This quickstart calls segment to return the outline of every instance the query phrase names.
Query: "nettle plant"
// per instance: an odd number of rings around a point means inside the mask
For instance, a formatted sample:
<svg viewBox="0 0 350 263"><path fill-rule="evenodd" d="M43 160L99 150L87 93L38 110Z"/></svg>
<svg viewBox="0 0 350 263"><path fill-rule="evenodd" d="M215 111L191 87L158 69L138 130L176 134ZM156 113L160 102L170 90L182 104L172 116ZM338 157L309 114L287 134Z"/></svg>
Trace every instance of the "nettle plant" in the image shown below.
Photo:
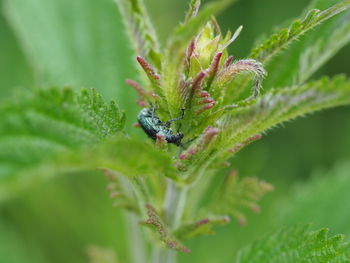
<svg viewBox="0 0 350 263"><path fill-rule="evenodd" d="M245 210L259 211L258 202L265 193L272 190L273 186L255 177L239 177L234 169L222 178L222 182L212 193L207 192L214 175L230 164L228 160L247 145L261 138L263 133L279 124L318 110L343 105L350 104L350 81L344 76L326 77L308 82L309 78L321 65L350 40L350 25L347 14L328 27L328 32L318 39L304 43L301 49L293 49L294 57L298 62L270 60L288 48L292 42L327 20L350 7L350 0L341 1L325 10L312 9L288 27L280 29L270 37L262 40L245 59L235 59L228 51L228 46L238 38L242 27L233 32L222 33L214 16L233 1L222 0L209 3L200 8L200 0L192 0L184 21L170 34L166 46L160 44L141 0L117 0L135 50L140 71L140 81L125 80L138 94L139 117L131 116L150 138L145 135L142 139L130 137L124 129L125 115L114 102L105 103L97 92L84 90L78 95L69 88L62 89L53 88L22 94L20 98L1 105L1 135L20 134L11 141L11 137L1 143L2 173L12 174L31 173L36 175L62 172L73 169L97 169L103 172L109 181L108 188L116 206L127 210L130 216L141 224L147 232L148 241L152 244L153 252L146 256L142 253L142 239L135 241L134 262L176 262L176 253L191 253L191 248L185 245L187 239L213 234L215 226L227 224L233 219L233 223L246 224ZM326 230L310 231L307 227L300 226L280 231L264 240L255 243L240 252L236 262L349 262L348 251L342 236L329 237ZM1 191L3 196L28 182L17 180L4 180ZM31 156L20 156L23 148L32 152ZM133 227L137 233L142 230L136 223ZM38 166L34 169L26 169L33 164ZM277 86L272 80L281 80Z"/></svg>

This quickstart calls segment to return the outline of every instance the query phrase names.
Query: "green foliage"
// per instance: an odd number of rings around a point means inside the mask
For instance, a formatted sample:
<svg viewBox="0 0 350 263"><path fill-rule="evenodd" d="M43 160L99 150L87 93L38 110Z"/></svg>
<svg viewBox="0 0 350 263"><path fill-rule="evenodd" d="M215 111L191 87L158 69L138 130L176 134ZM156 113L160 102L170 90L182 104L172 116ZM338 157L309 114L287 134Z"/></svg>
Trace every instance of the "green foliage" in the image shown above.
<svg viewBox="0 0 350 263"><path fill-rule="evenodd" d="M0 229L1 233L0 238L0 256L1 254L0 262L3 263L7 262L16 263L33 263L35 262L40 263L44 262L43 258L40 255L40 253L37 253L37 248L32 249L34 246L30 248L26 246L25 242L20 237L16 232L14 226L9 223L5 224L4 222L0 222Z"/></svg>
<svg viewBox="0 0 350 263"><path fill-rule="evenodd" d="M125 0L115 0L119 8L124 20L124 23L128 31L129 36L134 47L136 54L145 58L157 66L158 70L161 66L161 58L160 49L156 34L154 29L145 9L144 5L143 0L135 0L131 1Z"/></svg>
<svg viewBox="0 0 350 263"><path fill-rule="evenodd" d="M229 222L228 216L235 218L242 224L246 221L244 212L247 208L257 212L261 208L258 204L261 198L272 186L254 177L237 178L234 173L229 174L213 194L206 195L219 167L227 166L226 161L244 147L261 137L261 133L289 120L322 109L350 104L350 81L344 76L305 82L316 70L350 40L348 23L333 19L329 32L296 53L297 67L287 60L283 63L292 69L282 88L273 89L278 82L271 81L267 86L267 93L260 90L266 73L264 66L277 54L301 36L337 14L350 8L350 0L342 1L322 11L314 9L308 12L303 20L295 20L289 28L282 29L253 50L249 58L234 61L226 49L240 34L242 27L223 35L213 15L227 7L233 0L221 0L207 4L199 11L200 0L192 0L184 22L175 28L165 49L160 45L142 0L116 0L133 43L144 79L142 85L130 79L126 82L139 93L138 106L154 109L151 119L156 137L154 142L127 137L123 132L125 117L114 102L106 104L97 92L84 90L78 95L68 88L62 90L55 88L25 93L1 104L0 139L0 199L30 184L34 185L46 176L99 169L106 175L111 198L115 199L115 206L122 207L142 219L149 218L143 223L153 229L159 241L168 248L185 253L191 252L182 242L201 235L211 235L215 226ZM119 23L107 20L118 17L108 3L56 1L30 0L24 4L17 0L5 0L5 11L39 77L39 83L72 84L79 86L94 86L105 94L112 95L112 88L118 84L119 100L127 107L131 97L128 92L122 92L121 80L130 66L125 42L121 42L115 29L120 27ZM302 226L282 231L250 246L240 254L238 262L331 262L349 262L341 236L328 237L325 230L312 232ZM91 260L115 261L108 252L93 248L90 252ZM175 257L173 253L155 250L157 262L170 262ZM174 146L168 136L179 136L184 136L179 149ZM283 72L277 69L268 71L274 78L283 78ZM159 128L167 130L167 136L159 132ZM249 77L237 77L245 73L250 73ZM34 6L35 13L27 12ZM253 74L253 84L248 86ZM136 108L128 107L132 113Z"/></svg>
<svg viewBox="0 0 350 263"><path fill-rule="evenodd" d="M4 13L15 33L35 73L37 86L64 86L68 85L78 89L83 88L94 88L104 96L116 97L118 104L131 115L136 114L135 110L127 106L134 102L134 95L132 90L125 89L124 79L132 74L132 53L123 34L122 23L114 3L108 0L94 1L77 0L73 2L69 0L58 1L54 0L29 0L24 2L20 0L4 0Z"/></svg>
<svg viewBox="0 0 350 263"><path fill-rule="evenodd" d="M242 225L246 223L246 218L244 214L244 209L249 209L255 212L259 212L260 208L257 203L262 197L266 192L270 191L274 188L269 184L256 178L247 177L239 179L236 172L231 172L225 179L222 184L218 189L212 203L211 208L212 212L219 215L222 214L228 215L237 219L240 224Z"/></svg>
<svg viewBox="0 0 350 263"><path fill-rule="evenodd" d="M53 88L45 90L38 90L32 93L26 92L20 92L10 101L5 101L1 104L0 109L2 119L0 125L0 175L2 183L17 181L17 179L19 184L23 178L16 178L15 175L21 171L35 166L59 153L65 153L69 150L72 150L93 145L101 141L110 136L122 131L125 117L112 100L109 104L104 103L100 95L93 90L89 91L83 89L79 95L68 88L63 89Z"/></svg>
<svg viewBox="0 0 350 263"><path fill-rule="evenodd" d="M349 18L349 12L335 18L326 24L321 24L326 20L348 9L350 5L350 1L344 1L336 3L333 1L326 1L321 5L317 1L313 1L313 3L305 12L306 14L303 19L295 19L288 28L281 29L260 44L252 50L249 56L263 63L267 68L267 72L274 72L278 70L279 74L269 74L264 82L264 87L268 89L283 86L287 86L305 83L320 67L345 45L349 42L349 25L347 22ZM248 90L249 78L242 78L234 82L233 88L231 94L235 99L247 94ZM323 11L316 9L309 10L312 8L326 8L332 4L335 5ZM321 27L313 32L309 32L316 27ZM308 32L307 36L300 37ZM300 40L295 44L296 40ZM293 43L295 45L289 46Z"/></svg>
<svg viewBox="0 0 350 263"><path fill-rule="evenodd" d="M23 86L28 87L32 86L34 82L34 78L33 73L26 60L22 50L20 49L19 44L16 40L13 33L7 23L3 15L3 7L0 3L0 33L1 37L0 54L0 76L1 74L0 83L0 96L8 95L13 87Z"/></svg>
<svg viewBox="0 0 350 263"><path fill-rule="evenodd" d="M280 30L279 32L273 35L267 40L262 44L256 48L252 51L249 57L256 59L263 63L267 63L269 59L270 59L287 45L294 41L299 37L316 26L335 15L346 10L350 7L350 0L344 0L333 6L321 12L320 10L314 9L308 12L303 20L299 19L293 22L289 28Z"/></svg>
<svg viewBox="0 0 350 263"><path fill-rule="evenodd" d="M348 11L333 18L329 21L320 25L314 32L310 31L291 46L286 49L281 56L275 57L271 62L267 69L270 72L278 70L279 74L269 75L265 82L265 87L273 87L289 85L302 83L309 79L316 71L347 43L349 43L349 26L348 22L350 17L350 13ZM339 5L346 3L346 7L349 3L331 0L318 0L316 1L312 1L310 8L321 8L323 9L333 4ZM330 7L328 14L332 13L335 9Z"/></svg>
<svg viewBox="0 0 350 263"><path fill-rule="evenodd" d="M332 79L325 78L302 85L293 87L273 90L268 92L256 100L246 105L228 110L231 111L222 117L222 122L223 132L220 138L223 149L229 150L229 147L233 148L255 134L266 131L276 125L281 123L312 112L326 108L348 104L350 101L350 82L341 75Z"/></svg>
<svg viewBox="0 0 350 263"><path fill-rule="evenodd" d="M317 227L326 225L331 227L331 229L337 232L341 232L347 235L350 234L349 220L350 214L350 209L348 200L350 183L350 178L349 174L350 168L349 160L337 163L331 170L322 170L318 169L314 171L310 180L306 183L295 183L288 198L285 197L277 203L275 209L279 215L276 219L278 224L287 224L296 222L301 223L311 222Z"/></svg>
<svg viewBox="0 0 350 263"><path fill-rule="evenodd" d="M302 262L319 263L324 262L333 263L345 263L350 262L349 253L349 244L344 241L344 236L341 235L329 236L327 229L321 229L317 231L310 231L308 226L296 226L298 227L287 228L265 238L255 242L251 245L244 249L238 254L236 263L267 263L271 262L278 263L297 263Z"/></svg>
<svg viewBox="0 0 350 263"><path fill-rule="evenodd" d="M127 139L123 136L116 136L100 144L96 147L89 149L84 149L79 152L74 152L70 155L63 156L61 160L58 163L57 169L65 164L69 167L79 167L82 169L106 168L114 170L121 174L132 178L136 176L154 177L160 175L170 177L176 180L175 171L171 156L166 152L160 151L152 146L147 142L135 139Z"/></svg>
<svg viewBox="0 0 350 263"><path fill-rule="evenodd" d="M209 118L218 118L217 126L218 128L217 132L210 137L206 129L198 140L198 144L194 144L184 155L182 163L182 170L198 171L204 164L204 167L222 162L234 154L252 141L257 140L256 135L269 129L277 125L312 112L326 108L344 105L350 103L350 82L343 76L339 76L332 79L325 78L302 85L288 88L272 90L254 100L248 102L244 101L237 105L225 107L209 116ZM200 143L206 140L206 143ZM197 154L199 151L201 155Z"/></svg>
<svg viewBox="0 0 350 263"><path fill-rule="evenodd" d="M27 263L31 262L44 263L50 262L54 263L67 262L85 263L89 261L86 251L91 245L95 244L101 247L117 249L118 258L122 262L127 263L127 237L124 223L120 211L113 208L106 189L106 181L100 172L90 172L85 170L54 177L44 181L36 180L35 184L14 196L6 202L1 202L1 236L0 247L6 250L0 256L0 263ZM26 179L22 177L22 182Z"/></svg>
<svg viewBox="0 0 350 263"><path fill-rule="evenodd" d="M45 149L48 152L44 156L44 149L40 154L41 159L29 162L26 166L27 170L23 171L16 170L17 177L12 176L4 177L0 190L0 195L6 196L9 192L15 192L19 188L24 186L31 185L36 182L41 178L50 175L62 174L79 170L94 170L97 168L103 171L111 170L112 173L120 174L118 177L125 176L129 178L135 186L135 192L141 192L140 201L146 201L150 198L145 187L152 187L158 189L162 187L164 176L169 177L176 181L179 180L171 157L168 153L159 151L143 141L133 139L129 140L122 136L117 136L95 146L90 144L82 145L81 150L67 151L69 149L63 149L60 151L50 148L51 152ZM122 206L132 210L136 210L137 200L130 201L128 197L122 201ZM146 182L140 181L141 176L145 178ZM43 163L39 166L34 166L41 161ZM28 158L34 158L27 155L22 154ZM125 188L122 185L118 187ZM143 184L151 184L146 186ZM55 158L52 158L54 154Z"/></svg>
<svg viewBox="0 0 350 263"><path fill-rule="evenodd" d="M293 80L297 83L303 83L307 80L327 61L332 57L343 47L350 42L350 25L345 23L344 24L335 29L330 36L326 39L318 39L316 43L315 42L313 46L309 46L300 56L299 61L299 69L296 76L293 76Z"/></svg>

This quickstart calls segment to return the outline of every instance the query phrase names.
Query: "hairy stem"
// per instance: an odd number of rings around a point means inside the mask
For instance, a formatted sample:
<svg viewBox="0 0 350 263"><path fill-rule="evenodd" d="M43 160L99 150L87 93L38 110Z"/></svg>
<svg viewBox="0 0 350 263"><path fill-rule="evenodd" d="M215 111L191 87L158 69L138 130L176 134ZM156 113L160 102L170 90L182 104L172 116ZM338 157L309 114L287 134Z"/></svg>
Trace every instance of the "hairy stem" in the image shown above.
<svg viewBox="0 0 350 263"><path fill-rule="evenodd" d="M180 186L176 184L171 180L167 180L167 189L165 202L164 207L165 219L170 228L173 229L177 228L180 224L184 209L187 195L187 187L185 186Z"/></svg>
<svg viewBox="0 0 350 263"><path fill-rule="evenodd" d="M145 239L144 239L142 231L138 223L138 219L136 215L132 213L126 212L124 215L126 227L129 239L129 250L130 262L135 263L146 263L145 243Z"/></svg>
<svg viewBox="0 0 350 263"><path fill-rule="evenodd" d="M171 230L173 230L180 226L183 214L187 196L187 190L188 190L187 186L180 186L176 184L171 180L167 180L167 187L165 200L164 207L164 211L165 219L167 223ZM153 259L152 263L176 263L176 253L178 252L165 248L155 247L153 254Z"/></svg>

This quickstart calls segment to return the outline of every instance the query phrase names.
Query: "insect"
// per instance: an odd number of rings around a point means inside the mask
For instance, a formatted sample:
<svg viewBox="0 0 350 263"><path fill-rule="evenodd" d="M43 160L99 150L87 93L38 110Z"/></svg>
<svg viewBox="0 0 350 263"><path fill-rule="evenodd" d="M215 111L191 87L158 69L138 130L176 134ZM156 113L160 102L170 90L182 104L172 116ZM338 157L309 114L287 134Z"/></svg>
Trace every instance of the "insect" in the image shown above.
<svg viewBox="0 0 350 263"><path fill-rule="evenodd" d="M180 132L174 133L170 126L171 122L179 120L184 118L184 109L182 109L182 114L180 117L163 122L159 118L159 117L155 115L155 107L151 110L147 108L143 108L140 112L138 116L138 122L144 131L148 136L154 140L156 140L158 135L163 136L168 143L172 143L178 146L182 146L181 141L184 135Z"/></svg>

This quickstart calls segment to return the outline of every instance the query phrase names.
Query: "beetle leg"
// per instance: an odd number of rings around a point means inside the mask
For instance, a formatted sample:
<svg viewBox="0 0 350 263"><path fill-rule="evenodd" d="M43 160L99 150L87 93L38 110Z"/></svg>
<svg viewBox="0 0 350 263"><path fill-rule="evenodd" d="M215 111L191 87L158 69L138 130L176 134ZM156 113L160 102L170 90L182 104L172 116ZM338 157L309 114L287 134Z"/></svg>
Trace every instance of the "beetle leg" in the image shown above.
<svg viewBox="0 0 350 263"><path fill-rule="evenodd" d="M170 123L175 121L180 120L184 118L185 109L184 108L180 110L182 110L182 115L179 117L169 120L165 122L164 121L164 126L168 127L169 129L170 127Z"/></svg>
<svg viewBox="0 0 350 263"><path fill-rule="evenodd" d="M179 147L180 145L181 150L185 150L186 148L185 147L192 142L198 138L198 136L195 137L191 139L189 139L183 143L180 143Z"/></svg>
<svg viewBox="0 0 350 263"><path fill-rule="evenodd" d="M198 138L198 136L197 136L193 138L188 140L181 145L185 145L188 144L192 142Z"/></svg>
<svg viewBox="0 0 350 263"><path fill-rule="evenodd" d="M158 107L157 108L157 104L156 102L154 106L153 103L150 102L151 110L151 117L154 118L156 117L155 113Z"/></svg>

